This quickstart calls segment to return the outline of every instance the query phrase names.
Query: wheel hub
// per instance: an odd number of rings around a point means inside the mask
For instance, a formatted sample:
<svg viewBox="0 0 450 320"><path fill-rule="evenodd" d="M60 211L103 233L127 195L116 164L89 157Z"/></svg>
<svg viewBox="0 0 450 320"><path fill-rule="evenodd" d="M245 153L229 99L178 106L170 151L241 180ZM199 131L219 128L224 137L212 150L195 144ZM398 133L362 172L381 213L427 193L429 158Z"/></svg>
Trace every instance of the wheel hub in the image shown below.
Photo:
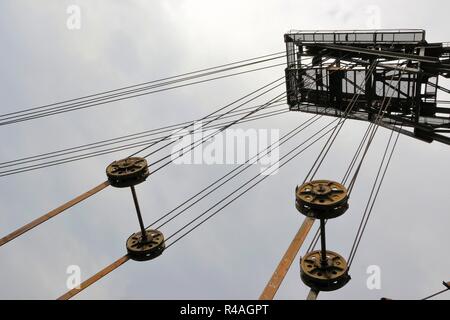
<svg viewBox="0 0 450 320"><path fill-rule="evenodd" d="M348 208L348 193L346 188L342 184L327 180L319 180L306 183L296 188L296 206L299 211L306 216L318 219L328 219L335 218L343 214Z"/></svg>
<svg viewBox="0 0 450 320"><path fill-rule="evenodd" d="M145 181L150 174L149 173L147 161L144 158L134 157L124 159L112 162L107 168L106 172L108 179L111 185L118 188L122 188L134 186L141 183Z"/></svg>
<svg viewBox="0 0 450 320"><path fill-rule="evenodd" d="M321 260L321 251L314 251L303 257L300 261L300 273L302 281L311 288L318 291L334 291L339 289L346 285L350 279L348 272L348 267L347 263L343 257L336 253L331 251L326 251L326 261Z"/></svg>
<svg viewBox="0 0 450 320"><path fill-rule="evenodd" d="M146 261L151 260L161 255L165 248L164 235L160 231L156 230L146 230L144 238L141 232L135 233L129 237L126 243L127 250L129 255L133 260L140 261Z"/></svg>

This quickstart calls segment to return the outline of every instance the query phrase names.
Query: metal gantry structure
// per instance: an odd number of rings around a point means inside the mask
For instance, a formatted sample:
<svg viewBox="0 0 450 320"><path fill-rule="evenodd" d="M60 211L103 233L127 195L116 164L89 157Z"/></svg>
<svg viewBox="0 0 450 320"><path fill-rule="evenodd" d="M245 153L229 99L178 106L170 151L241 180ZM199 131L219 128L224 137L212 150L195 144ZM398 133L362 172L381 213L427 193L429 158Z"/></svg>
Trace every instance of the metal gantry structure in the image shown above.
<svg viewBox="0 0 450 320"><path fill-rule="evenodd" d="M366 144L366 152L378 127L382 126L392 130L430 143L436 141L450 145L450 108L438 99L438 90L448 94L450 90L440 85L440 78L450 78L450 46L446 43L427 43L424 30L397 30L290 31L284 35L287 56L286 81L287 100L290 110L347 119L366 121L374 125L372 135L367 131L352 161L353 165ZM337 217L348 209L348 194L344 185L331 181L309 181L296 189L296 206L301 213L308 215L259 298L265 300L273 299L287 272L316 219L321 222L315 240L321 239L321 251L309 251L300 260L300 272L302 281L311 289L308 300L316 299L320 291L334 291L345 285L350 279L348 262L339 254L326 250L325 229L326 220ZM392 151L380 181L378 180L391 140L391 136L356 238L349 258L351 262L358 247L390 160ZM351 189L362 165L359 165L350 184ZM312 63L312 67L303 63L306 56ZM378 181L378 186L374 200L370 203ZM332 143L324 149L329 151ZM366 153L361 156L361 164ZM397 136L392 152L398 140Z"/></svg>
<svg viewBox="0 0 450 320"><path fill-rule="evenodd" d="M176 141L170 141L174 130L178 137L194 133L194 120L178 124L0 163L0 177L23 173L121 151L134 150L127 157L111 163L106 169L106 181L0 239L2 246L110 186L118 188L130 188L140 229L125 240L126 254L59 298L63 300L71 298L130 260L145 261L155 259L268 178L272 170L281 169L318 142L325 140L324 144L302 183L295 188L295 206L305 219L260 297L263 301L273 299L316 221L320 224L306 252L300 259L300 278L310 289L307 300L315 300L321 291L336 291L350 282L350 269L370 217L399 138L402 134L428 142L436 141L450 145L450 107L437 97L439 92L450 93L440 82L440 78L450 78L450 46L444 43L427 43L424 30L365 30L361 31L292 31L285 34L286 52L280 52L108 91L83 97L0 115L0 126L46 117L155 93L280 66L276 64L266 65L276 59L287 58L285 75L218 109L198 120L206 121L206 128L218 129L206 136L192 142L187 151L192 151L209 139L234 125L284 114L290 111L313 114L309 118L281 137L279 142L272 144L160 217L149 226L145 226L135 187L170 165L173 159L171 154L149 160L164 151ZM389 128L390 135L348 258L328 249L325 225L349 211L352 191L379 127ZM161 230L198 203L251 167L252 162L265 152L270 152L292 140L319 120L332 116L333 120L284 154L277 169L271 166L251 178L173 233L166 237ZM367 121L368 126L342 179L320 180L315 178L347 119ZM283 86L287 89L268 99L264 97ZM249 107L245 106L262 98L265 102ZM436 294L449 291L449 282L444 282L446 289ZM261 112L272 108L276 109L266 113ZM320 249L314 249L320 240ZM287 102L289 110L283 108Z"/></svg>
<svg viewBox="0 0 450 320"><path fill-rule="evenodd" d="M387 128L399 130L404 134L430 142L435 140L450 145L450 106L441 103L437 98L438 89L449 94L448 89L440 85L439 78L450 78L450 46L446 43L427 43L424 30L366 30L364 31L291 31L285 35L288 65L286 71L288 102L290 110L335 116L342 116L343 110L354 94L360 90L361 96L355 107L347 117L355 120L373 121L384 97L392 89L392 99L379 124ZM369 73L369 66L375 62L378 68L371 74L363 86L358 86L358 79L364 78ZM309 56L313 62L313 68L303 66L302 60ZM306 84L307 79L313 79L314 83ZM392 80L398 83L395 87L391 84Z"/></svg>

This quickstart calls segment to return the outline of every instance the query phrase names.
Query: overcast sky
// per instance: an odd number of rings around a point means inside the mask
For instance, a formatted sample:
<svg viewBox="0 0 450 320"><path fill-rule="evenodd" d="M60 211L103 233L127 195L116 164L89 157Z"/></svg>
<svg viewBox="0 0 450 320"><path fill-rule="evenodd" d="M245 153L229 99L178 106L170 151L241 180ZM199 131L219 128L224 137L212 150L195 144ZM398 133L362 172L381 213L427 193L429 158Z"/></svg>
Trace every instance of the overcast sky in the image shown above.
<svg viewBox="0 0 450 320"><path fill-rule="evenodd" d="M216 65L284 50L283 34L290 29L364 29L378 23L381 28L425 28L428 41L450 41L447 18L450 6L446 1L375 1L231 1L194 0L190 1L49 1L4 0L0 2L0 83L1 113L5 113ZM303 219L294 206L294 187L302 182L321 146L317 145L158 258L146 263L129 262L76 297L83 299L257 299ZM450 148L438 143L429 144L401 136L384 184L351 271L352 281L340 291L321 294L321 299L378 299L382 297L419 299L442 289L441 281L450 281L450 258L448 252L450 218L447 209ZM139 229L130 191L109 188L0 249L0 299L54 299L66 291L67 265L80 265L83 280L124 254L126 237ZM274 69L32 121L0 127L0 162L168 125L200 117L284 75L283 67ZM119 153L0 179L0 236L6 234L105 180L104 170L110 162L128 156L127 151ZM234 167L219 166L170 166L137 187L145 222L149 223ZM383 128L379 133L350 200L350 209L343 217L329 222L327 239L329 249L348 255L388 134ZM319 174L323 179L340 180L367 125L361 122L349 121L339 136ZM276 297L280 299L305 299L308 290L299 279L298 256ZM163 231L169 234L259 171L256 166L237 181L226 187ZM309 117L298 113L289 114L240 126L244 128L278 128L284 134ZM366 269L373 264L381 268L382 290L368 290ZM66 8L73 3L81 8L81 30L68 30ZM327 123L328 118L295 139L290 148Z"/></svg>

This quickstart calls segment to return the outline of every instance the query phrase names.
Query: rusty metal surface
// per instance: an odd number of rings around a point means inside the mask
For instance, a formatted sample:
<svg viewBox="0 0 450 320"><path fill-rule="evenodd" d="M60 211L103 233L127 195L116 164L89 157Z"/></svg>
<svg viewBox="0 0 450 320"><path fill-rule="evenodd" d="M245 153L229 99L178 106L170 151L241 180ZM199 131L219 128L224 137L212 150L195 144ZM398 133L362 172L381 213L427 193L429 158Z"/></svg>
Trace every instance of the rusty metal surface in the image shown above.
<svg viewBox="0 0 450 320"><path fill-rule="evenodd" d="M297 191L297 198L310 205L320 207L318 208L325 207L334 206L339 203L346 200L347 196L347 191L345 187L339 183L331 181L325 180L319 180L315 181L309 182L301 186Z"/></svg>
<svg viewBox="0 0 450 320"><path fill-rule="evenodd" d="M160 231L156 230L146 230L146 235L145 240L142 236L142 232L138 232L134 234L129 237L126 243L127 250L129 255L131 259L138 261L148 261L154 259L162 254L165 248L165 244L164 235Z"/></svg>
<svg viewBox="0 0 450 320"><path fill-rule="evenodd" d="M306 218L291 243L264 290L259 299L262 300L272 300L275 296L291 265L296 256L305 240L315 221L314 219L310 218Z"/></svg>
<svg viewBox="0 0 450 320"><path fill-rule="evenodd" d="M312 218L321 219L328 219L335 218L343 214L348 208L348 192L345 186L337 182L326 180L317 180L315 181L308 182L296 188L296 206L300 213Z"/></svg>
<svg viewBox="0 0 450 320"><path fill-rule="evenodd" d="M309 253L301 259L300 266L301 274L301 278L304 283L312 289L316 291L333 291L341 288L349 281L347 261L340 255L331 251L326 251L326 261L323 262L321 258L321 251L316 251Z"/></svg>
<svg viewBox="0 0 450 320"><path fill-rule="evenodd" d="M70 299L85 289L101 279L119 267L125 263L130 259L128 255L125 255L111 264L106 267L99 272L82 283L79 288L75 288L69 291L57 299L58 300L68 300Z"/></svg>
<svg viewBox="0 0 450 320"><path fill-rule="evenodd" d="M20 236L41 224L46 221L54 217L75 205L79 203L104 189L110 185L108 181L106 181L77 197L71 200L57 208L40 217L25 225L4 237L0 239L0 246L1 246Z"/></svg>
<svg viewBox="0 0 450 320"><path fill-rule="evenodd" d="M120 188L130 187L136 185L145 181L149 175L148 163L147 163L146 159L138 157L132 157L112 162L106 169L106 174L112 186Z"/></svg>

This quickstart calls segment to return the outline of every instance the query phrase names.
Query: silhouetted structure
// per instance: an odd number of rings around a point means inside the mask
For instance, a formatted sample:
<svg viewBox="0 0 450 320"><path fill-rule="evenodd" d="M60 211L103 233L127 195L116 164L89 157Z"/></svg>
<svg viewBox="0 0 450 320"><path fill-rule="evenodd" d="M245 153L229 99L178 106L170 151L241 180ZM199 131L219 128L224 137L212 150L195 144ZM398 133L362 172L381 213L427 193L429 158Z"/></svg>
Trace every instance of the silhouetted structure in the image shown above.
<svg viewBox="0 0 450 320"><path fill-rule="evenodd" d="M427 43L424 30L372 30L370 31L292 31L284 35L287 51L288 63L286 74L289 110L336 116L341 116L357 92L358 98L348 118L373 122L383 103L388 103L385 112L379 120L380 125L390 128L395 127L403 133L428 142L435 140L450 145L450 101L438 101L437 96L438 90L450 94L450 90L438 84L441 77L450 78L450 45L446 43Z"/></svg>

